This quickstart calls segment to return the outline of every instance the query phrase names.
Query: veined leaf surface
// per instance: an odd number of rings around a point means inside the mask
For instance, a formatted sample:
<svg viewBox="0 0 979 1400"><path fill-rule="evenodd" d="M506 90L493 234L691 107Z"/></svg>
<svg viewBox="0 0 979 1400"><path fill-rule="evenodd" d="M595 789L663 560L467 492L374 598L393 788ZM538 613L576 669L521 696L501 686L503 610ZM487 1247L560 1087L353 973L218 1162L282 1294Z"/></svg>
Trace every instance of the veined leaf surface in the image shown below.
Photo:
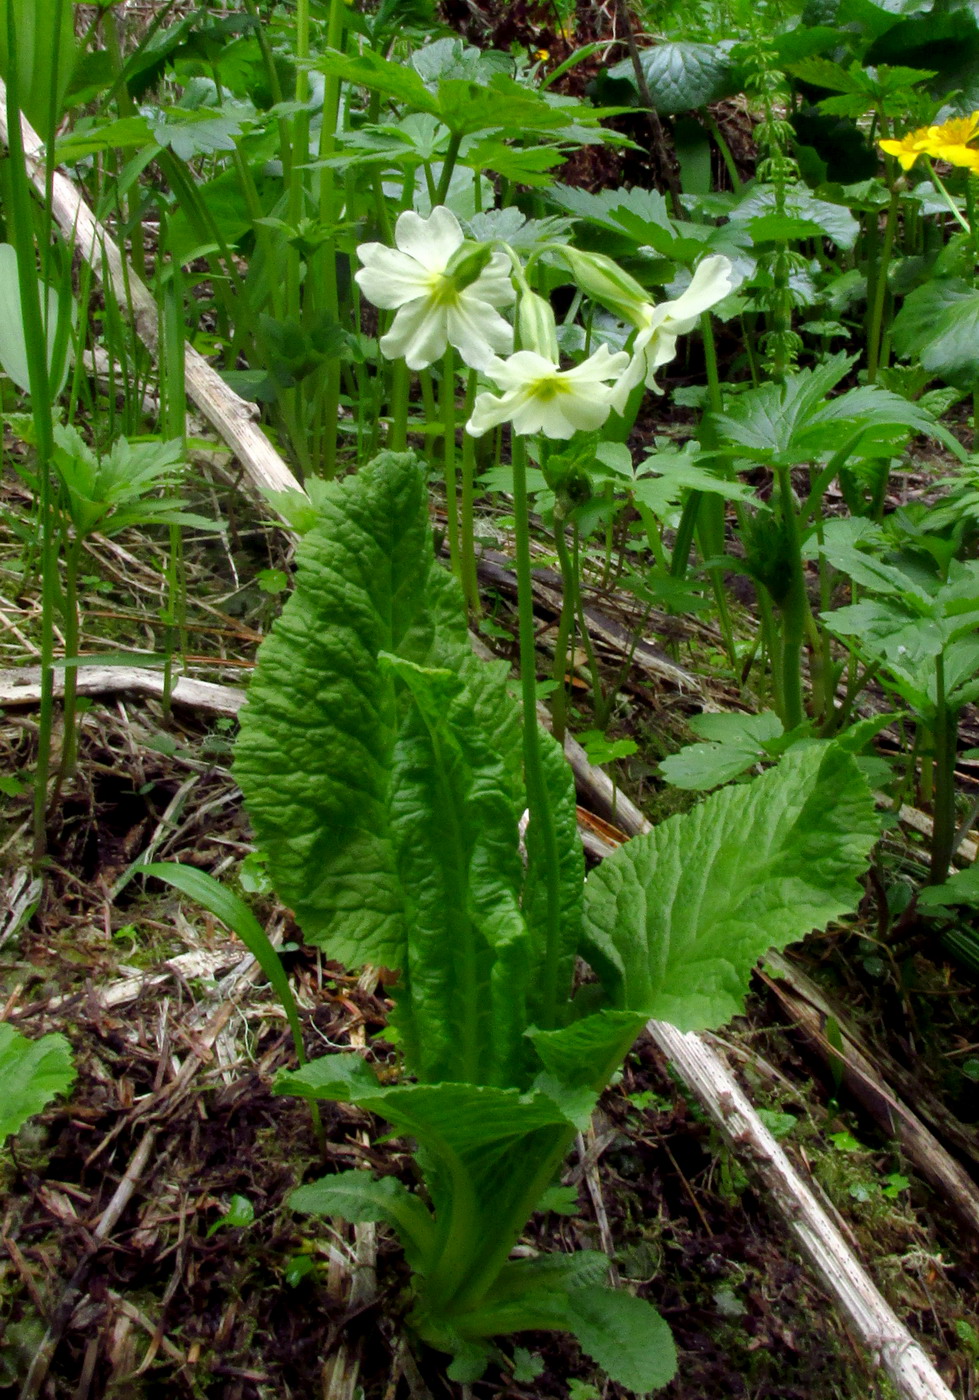
<svg viewBox="0 0 979 1400"><path fill-rule="evenodd" d="M688 813L672 818L617 850L587 879L583 954L596 967L615 1005L690 1030L723 1024L741 1010L753 964L771 947L779 948L852 909L859 899L858 879L878 831L871 796L852 759L835 747L813 746L788 753L777 768L750 783L722 790Z"/></svg>
<svg viewBox="0 0 979 1400"><path fill-rule="evenodd" d="M401 971L396 1015L410 1069L426 1082L459 1081L528 1087L536 1070L525 1027L538 1018L544 948L537 840L530 832L526 877L518 854L517 827L524 805L519 708L506 692L506 664L478 662L471 653L458 586L433 558L423 474L411 456L386 453L352 480L322 488L321 521L302 541L296 590L262 649L243 715L235 769L277 890L294 910L305 935L346 965L378 964ZM541 733L562 871L562 941L558 969L562 988L569 990L579 928L583 868L571 775L552 739Z"/></svg>

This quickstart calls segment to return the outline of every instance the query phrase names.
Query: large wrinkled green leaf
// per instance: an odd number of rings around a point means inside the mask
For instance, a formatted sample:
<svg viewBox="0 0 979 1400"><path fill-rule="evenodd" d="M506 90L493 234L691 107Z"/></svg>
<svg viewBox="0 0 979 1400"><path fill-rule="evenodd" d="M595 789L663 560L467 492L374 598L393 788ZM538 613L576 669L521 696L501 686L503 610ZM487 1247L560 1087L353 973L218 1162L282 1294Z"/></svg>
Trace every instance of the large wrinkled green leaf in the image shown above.
<svg viewBox="0 0 979 1400"><path fill-rule="evenodd" d="M31 1117L39 1112L57 1095L67 1092L75 1078L70 1045L63 1035L51 1033L33 1041L22 1035L6 1022L0 1025L0 1146Z"/></svg>
<svg viewBox="0 0 979 1400"><path fill-rule="evenodd" d="M753 965L770 947L781 947L853 908L859 899L858 879L877 831L871 796L852 759L832 746L791 751L778 767L746 786L728 788L619 849L591 874L586 885L584 954L598 971L615 1005L691 1030L721 1024L740 1011Z"/></svg>
<svg viewBox="0 0 979 1400"><path fill-rule="evenodd" d="M262 649L243 715L235 768L276 888L293 909L307 937L350 966L370 962L401 970L396 1013L409 1065L423 1080L529 1085L535 1066L523 1029L539 1016L544 939L542 856L535 832L529 830L527 876L518 855L517 826L524 807L518 706L506 692L506 665L477 662L470 651L458 587L432 557L423 475L411 457L385 454L353 480L321 490L321 522L302 542L296 590ZM562 937L557 968L562 1001L570 984L580 913L583 866L569 770L552 739L540 734L554 810L562 881Z"/></svg>

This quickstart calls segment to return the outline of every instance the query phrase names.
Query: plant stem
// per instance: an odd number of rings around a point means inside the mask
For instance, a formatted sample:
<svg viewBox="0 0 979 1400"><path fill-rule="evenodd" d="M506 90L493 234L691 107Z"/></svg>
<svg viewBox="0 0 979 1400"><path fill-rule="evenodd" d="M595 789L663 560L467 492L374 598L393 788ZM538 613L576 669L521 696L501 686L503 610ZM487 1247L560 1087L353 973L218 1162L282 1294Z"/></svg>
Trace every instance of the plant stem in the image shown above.
<svg viewBox="0 0 979 1400"><path fill-rule="evenodd" d="M946 699L945 668L944 654L940 652L935 658L936 678L936 713L934 733L935 754L934 765L933 829L929 883L942 884L947 879L955 837L955 761L957 749L957 726Z"/></svg>
<svg viewBox="0 0 979 1400"><path fill-rule="evenodd" d="M80 632L77 583L82 544L82 539L76 536L68 547L65 557L65 584L64 635L66 659L75 658L78 654ZM78 741L76 722L77 688L77 665L65 667L63 699L63 725L64 729L58 786L74 774L77 759Z"/></svg>
<svg viewBox="0 0 979 1400"><path fill-rule="evenodd" d="M558 851L553 816L549 803L540 750L540 738L537 714L535 636L530 555L530 531L526 468L526 447L522 436L514 434L512 453L516 559L518 588L519 642L523 721L523 745L525 778L530 819L528 830L528 850L532 831L536 831L542 877L546 881L547 905L544 958L542 972L542 1026L549 1029L557 1024L558 987L557 982L561 945L561 916Z"/></svg>
<svg viewBox="0 0 979 1400"><path fill-rule="evenodd" d="M802 684L802 654L808 609L797 516L792 492L790 468L780 466L776 470L783 523L790 557L791 579L789 588L779 607L783 623L782 658L782 696L784 711L782 717L787 730L793 730L805 721Z"/></svg>
<svg viewBox="0 0 979 1400"><path fill-rule="evenodd" d="M474 525L474 508L476 457L475 439L463 429L462 440L462 480L460 538L462 582L470 617L477 618L481 610L475 548ZM476 370L469 370L465 404L465 415L467 422L471 415L475 398L478 376Z"/></svg>
<svg viewBox="0 0 979 1400"><path fill-rule="evenodd" d="M895 235L899 206L899 195L892 185L883 238L876 269L867 345L867 378L869 383L875 383L881 363L884 313L888 285L887 272Z"/></svg>
<svg viewBox="0 0 979 1400"><path fill-rule="evenodd" d="M568 656L575 614L573 573L564 536L564 522L555 515L554 526L554 537L563 583L561 612L556 636L553 669L553 680L555 684L551 702L552 732L555 739L563 748L566 732L567 706L566 678L568 667Z"/></svg>
<svg viewBox="0 0 979 1400"><path fill-rule="evenodd" d="M403 359L397 359L392 365L389 409L390 415L390 422L388 446L395 451L405 451L407 444L407 427L409 380L409 371Z"/></svg>
<svg viewBox="0 0 979 1400"><path fill-rule="evenodd" d="M450 137L434 202L436 204L443 204L447 196L453 172L457 161L462 139L461 134L453 133Z"/></svg>
<svg viewBox="0 0 979 1400"><path fill-rule="evenodd" d="M10 199L7 217L17 255L18 281L36 441L41 545L42 608L41 627L41 691L38 724L38 745L33 794L33 855L36 863L45 854L46 844L47 787L50 770L53 723L53 673L55 616L59 605L57 567L56 496L52 479L53 419L46 339L42 322L36 269L32 205L20 121L20 81L17 59L18 45L14 4L7 4L8 71L7 76L7 107Z"/></svg>
<svg viewBox="0 0 979 1400"><path fill-rule="evenodd" d="M443 427L443 468L446 494L448 539L452 571L461 582L462 574L460 554L459 503L456 452L455 354L450 345L443 356L440 390L440 415Z"/></svg>

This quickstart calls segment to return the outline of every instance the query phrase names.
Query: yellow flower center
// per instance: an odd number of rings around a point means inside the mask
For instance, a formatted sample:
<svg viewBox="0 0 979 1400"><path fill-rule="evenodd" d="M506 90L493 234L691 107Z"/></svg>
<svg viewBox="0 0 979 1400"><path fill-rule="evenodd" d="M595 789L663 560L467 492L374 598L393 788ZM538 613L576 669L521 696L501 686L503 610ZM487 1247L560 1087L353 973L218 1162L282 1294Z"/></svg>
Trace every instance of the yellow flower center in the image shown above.
<svg viewBox="0 0 979 1400"><path fill-rule="evenodd" d="M544 402L549 402L558 397L572 392L572 385L558 375L544 376L529 383L527 387L528 395Z"/></svg>
<svg viewBox="0 0 979 1400"><path fill-rule="evenodd" d="M440 307L450 307L458 304L459 294L453 278L442 273L433 273L429 280L429 294L434 305Z"/></svg>

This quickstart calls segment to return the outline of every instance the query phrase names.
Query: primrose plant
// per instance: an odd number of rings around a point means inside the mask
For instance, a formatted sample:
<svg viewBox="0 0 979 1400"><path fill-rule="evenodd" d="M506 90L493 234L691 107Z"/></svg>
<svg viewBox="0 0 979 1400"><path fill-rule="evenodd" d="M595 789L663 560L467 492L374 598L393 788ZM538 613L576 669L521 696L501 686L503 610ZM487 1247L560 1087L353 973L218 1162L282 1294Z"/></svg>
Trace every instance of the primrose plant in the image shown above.
<svg viewBox="0 0 979 1400"><path fill-rule="evenodd" d="M526 1329L568 1331L615 1380L641 1394L667 1383L676 1366L668 1328L645 1300L608 1288L606 1257L595 1253L509 1257L600 1093L650 1016L690 1029L722 1023L739 1010L753 963L772 945L780 946L852 908L876 826L869 793L850 758L833 745L797 752L747 788L725 791L616 852L585 884L571 775L555 742L508 694L506 664L478 662L471 652L459 585L434 561L423 469L410 454L384 453L357 475L318 492L319 520L302 541L296 589L262 649L242 719L235 769L273 879L308 939L351 967L369 963L398 971L393 1022L404 1054L404 1079L382 1084L359 1053L332 1054L280 1077L278 1091L360 1105L414 1140L423 1188L413 1192L394 1177L350 1170L297 1189L290 1202L301 1211L388 1223L402 1241L414 1278L409 1325L417 1338L453 1356L449 1374L465 1382L478 1376L494 1353L492 1338ZM517 829L528 805L531 813L522 858ZM593 970L576 989L576 958ZM523 682L533 701L533 668Z"/></svg>
<svg viewBox="0 0 979 1400"><path fill-rule="evenodd" d="M720 1024L738 1011L756 958L852 908L876 827L869 791L850 758L834 745L797 751L749 787L723 793L625 846L585 883L572 780L558 745L537 720L527 494L527 435L564 441L607 422L623 374L645 378L664 361L692 310L651 325L646 294L608 259L594 258L585 270L609 299L635 307L635 354L600 346L577 367L561 368L553 313L511 250L517 349L505 358L497 316L504 301L496 249L466 248L451 215L437 208L429 220L402 214L394 254L369 244L362 252L361 288L398 314L381 344L423 361L451 341L493 386L471 396L468 438L511 424L522 688L520 705L508 695L506 664L478 662L472 655L459 583L434 561L423 469L411 454L388 451L352 478L316 490L316 519L301 545L296 589L261 652L242 719L235 769L273 881L309 939L349 966L371 963L397 971L393 1020L404 1055L404 1080L381 1083L360 1054L333 1054L280 1077L279 1091L359 1105L414 1140L423 1190L361 1171L336 1173L295 1191L290 1202L301 1211L388 1223L399 1236L414 1274L409 1326L418 1339L453 1356L449 1374L462 1382L478 1378L495 1349L492 1338L527 1329L569 1331L615 1381L641 1394L667 1383L676 1368L670 1331L646 1301L606 1286L608 1260L598 1253L509 1257L601 1093L650 1016L690 1029ZM476 307L487 273L493 299ZM523 854L517 831L529 810ZM480 345L480 324L499 338Z"/></svg>

